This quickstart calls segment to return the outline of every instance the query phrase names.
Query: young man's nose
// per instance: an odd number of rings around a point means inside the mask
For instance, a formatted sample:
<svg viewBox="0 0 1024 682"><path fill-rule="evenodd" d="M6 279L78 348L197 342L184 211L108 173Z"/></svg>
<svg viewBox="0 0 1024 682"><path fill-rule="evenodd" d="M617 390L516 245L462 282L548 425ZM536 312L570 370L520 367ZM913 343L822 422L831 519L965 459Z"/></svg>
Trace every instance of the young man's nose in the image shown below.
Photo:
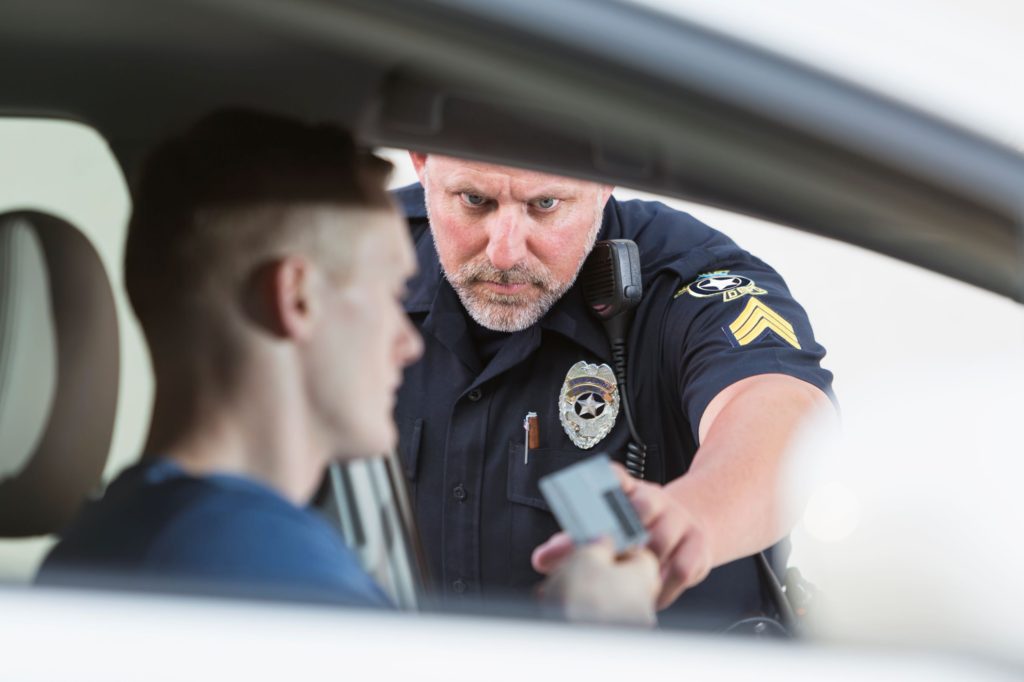
<svg viewBox="0 0 1024 682"><path fill-rule="evenodd" d="M527 255L527 227L522 219L511 210L503 210L493 215L488 226L488 242L486 254L492 265L499 270L507 270L524 261Z"/></svg>

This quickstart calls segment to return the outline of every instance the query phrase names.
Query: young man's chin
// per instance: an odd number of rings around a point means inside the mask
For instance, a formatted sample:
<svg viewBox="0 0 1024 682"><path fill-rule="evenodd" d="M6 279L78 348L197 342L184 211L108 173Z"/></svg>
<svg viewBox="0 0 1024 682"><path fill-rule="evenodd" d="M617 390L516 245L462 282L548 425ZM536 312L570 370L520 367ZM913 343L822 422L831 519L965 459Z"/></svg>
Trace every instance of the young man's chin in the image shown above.
<svg viewBox="0 0 1024 682"><path fill-rule="evenodd" d="M363 439L357 444L350 441L343 444L344 449L335 455L334 459L342 463L360 460L381 458L395 449L398 441L397 430L394 426L390 426L385 433Z"/></svg>

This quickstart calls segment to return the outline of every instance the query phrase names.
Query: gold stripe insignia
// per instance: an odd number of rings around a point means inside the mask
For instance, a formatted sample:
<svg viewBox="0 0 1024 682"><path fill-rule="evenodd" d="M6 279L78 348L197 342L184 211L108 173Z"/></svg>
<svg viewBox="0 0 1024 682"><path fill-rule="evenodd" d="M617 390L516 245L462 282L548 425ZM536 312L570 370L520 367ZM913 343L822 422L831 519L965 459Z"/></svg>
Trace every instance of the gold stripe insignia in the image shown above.
<svg viewBox="0 0 1024 682"><path fill-rule="evenodd" d="M740 346L748 345L760 337L765 330L773 331L777 336L797 349L801 348L792 325L767 305L755 298L750 298L746 306L734 322L729 325L729 329Z"/></svg>

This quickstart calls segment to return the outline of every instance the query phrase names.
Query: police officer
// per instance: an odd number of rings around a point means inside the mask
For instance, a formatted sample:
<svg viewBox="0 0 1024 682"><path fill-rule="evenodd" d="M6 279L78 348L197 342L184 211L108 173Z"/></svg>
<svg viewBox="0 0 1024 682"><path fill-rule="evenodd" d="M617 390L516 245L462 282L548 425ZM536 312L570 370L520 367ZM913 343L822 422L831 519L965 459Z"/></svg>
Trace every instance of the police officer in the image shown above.
<svg viewBox="0 0 1024 682"><path fill-rule="evenodd" d="M783 538L793 520L784 518L775 492L782 454L793 432L811 411L829 403L831 374L819 366L825 351L814 339L808 320L776 272L723 235L685 214L653 202L615 200L610 186L483 163L411 153L420 183L395 192L409 222L421 267L404 305L426 344L421 361L407 369L396 409L402 460L415 497L416 512L432 575L448 602L529 590L566 555L569 546L538 489L540 478L600 451L621 460L630 440L613 374L609 344L602 326L585 305L575 276L597 239L632 239L639 247L645 292L628 334L630 403L638 431L648 446L644 480L626 488L647 528L665 579L657 606L684 610L690 623L716 628L747 615L771 610L752 555ZM535 411L540 442L524 457L523 417Z"/></svg>

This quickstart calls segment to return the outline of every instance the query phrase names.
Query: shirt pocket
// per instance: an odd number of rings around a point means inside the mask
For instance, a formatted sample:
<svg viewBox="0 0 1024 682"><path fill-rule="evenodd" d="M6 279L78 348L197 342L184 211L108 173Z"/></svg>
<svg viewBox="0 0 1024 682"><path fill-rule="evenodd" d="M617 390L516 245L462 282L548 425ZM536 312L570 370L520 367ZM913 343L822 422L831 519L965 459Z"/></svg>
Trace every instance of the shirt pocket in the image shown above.
<svg viewBox="0 0 1024 682"><path fill-rule="evenodd" d="M511 442L509 446L507 497L509 501L529 506L547 512L551 512L539 489L539 481L544 477L589 457L594 453L572 449L538 448L530 450L528 462L524 462L524 443Z"/></svg>
<svg viewBox="0 0 1024 682"><path fill-rule="evenodd" d="M540 448L530 450L528 463L524 463L523 442L510 442L508 452L507 507L505 536L506 556L505 568L508 572L508 586L514 590L531 588L543 577L531 567L530 557L536 547L547 540L561 529L539 489L540 479L584 459L594 453L574 449Z"/></svg>
<svg viewBox="0 0 1024 682"><path fill-rule="evenodd" d="M507 500L551 513L550 509L539 489L539 481L546 476L590 457L600 454L611 454L599 448L592 451L584 451L576 449L540 448L530 450L528 463L524 463L523 444L513 442L509 445ZM645 465L646 474L645 480L658 483L663 482L664 472L664 464L658 445L647 446ZM624 465L623 455L612 458Z"/></svg>

